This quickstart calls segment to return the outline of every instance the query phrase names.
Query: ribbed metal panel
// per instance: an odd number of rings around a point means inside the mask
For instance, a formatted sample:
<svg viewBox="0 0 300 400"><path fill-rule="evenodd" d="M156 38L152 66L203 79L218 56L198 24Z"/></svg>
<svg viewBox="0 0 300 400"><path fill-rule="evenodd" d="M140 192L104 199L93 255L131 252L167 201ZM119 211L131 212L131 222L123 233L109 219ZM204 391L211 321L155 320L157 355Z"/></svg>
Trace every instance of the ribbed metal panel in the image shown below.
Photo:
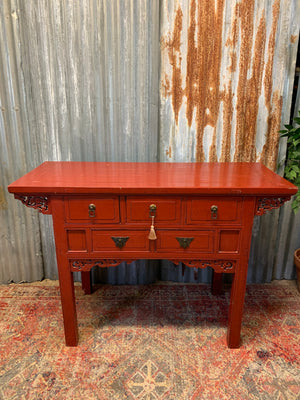
<svg viewBox="0 0 300 400"><path fill-rule="evenodd" d="M8 194L6 189L7 185L19 177L34 166L33 158L37 156L34 150L34 143L30 138L25 88L21 67L22 63L21 58L18 25L14 5L2 0L0 4L0 134L1 141L0 154L0 238L0 282L17 281L28 281L41 279L43 275L43 267L41 249L40 233L37 213L31 212L16 201Z"/></svg>
<svg viewBox="0 0 300 400"><path fill-rule="evenodd" d="M222 0L215 1L207 0L198 1L192 0L165 0L163 4L161 45L162 51L161 78L161 95L162 101L160 127L160 159L174 161L260 161L273 170L277 167L277 161L280 121L288 122L295 65L299 28L300 3L296 0L252 0L248 1Z"/></svg>
<svg viewBox="0 0 300 400"><path fill-rule="evenodd" d="M42 162L48 160L123 161L157 161L159 102L159 62L160 58L159 37L159 0L113 1L51 1L46 0L24 1L10 1L0 2L1 22L1 80L1 168L3 201L1 201L1 282L39 279L43 278L41 248L43 253L44 275L51 278L57 277L51 217L39 216L36 212L27 209L13 200L6 190L8 184Z"/></svg>
<svg viewBox="0 0 300 400"><path fill-rule="evenodd" d="M206 0L199 1L193 0L165 0L162 5L161 40L162 61L161 66L161 108L159 160L164 161L253 161L262 162L271 169L282 172L286 149L285 142L279 143L279 131L281 124L289 122L299 30L300 2L296 0L252 0L248 1L220 0L216 1ZM292 277L292 262L280 267L286 272L280 273L278 262L288 261L277 252L290 251L285 236L278 237L278 231L283 232L290 217L287 205L284 216L279 219L279 210L254 220L252 247L250 258L248 280L252 282L264 282L276 277Z"/></svg>
<svg viewBox="0 0 300 400"><path fill-rule="evenodd" d="M6 191L7 185L42 162L48 160L123 161L165 161L260 160L275 169L278 149L278 130L281 123L288 122L299 28L299 2L295 0L218 1L150 0L83 0L79 1L41 0L7 0L0 2L0 97L1 172L0 209L1 226L0 259L0 282L57 278L51 217L38 214L15 201ZM287 205L280 214L276 211L255 221L249 277L253 281L265 281L275 277L291 277L293 273L288 242L288 223L292 217ZM158 278L185 281L209 281L212 271L200 271L197 278L192 270L186 269L183 277L181 266L175 267L166 261L150 263L142 261L127 266L123 263L119 268L95 272L95 278L114 283L145 283ZM285 159L285 143L279 149L279 160ZM299 232L299 224L293 221L293 232Z"/></svg>

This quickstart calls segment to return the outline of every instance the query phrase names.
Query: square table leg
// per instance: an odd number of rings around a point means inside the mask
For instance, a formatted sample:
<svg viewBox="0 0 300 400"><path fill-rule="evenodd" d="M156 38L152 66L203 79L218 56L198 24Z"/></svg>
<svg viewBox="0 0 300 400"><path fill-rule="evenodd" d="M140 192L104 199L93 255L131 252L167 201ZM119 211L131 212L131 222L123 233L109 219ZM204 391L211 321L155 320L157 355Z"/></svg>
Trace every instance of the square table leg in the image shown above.
<svg viewBox="0 0 300 400"><path fill-rule="evenodd" d="M82 271L81 274L82 288L85 294L90 294L92 293L91 276L91 271Z"/></svg>
<svg viewBox="0 0 300 400"><path fill-rule="evenodd" d="M247 269L247 260L245 260L244 268L241 264L240 267L234 274L233 282L232 286L231 291L228 323L227 338L228 348L238 348L240 345L240 336L242 320L244 303L245 293L246 289Z"/></svg>
<svg viewBox="0 0 300 400"><path fill-rule="evenodd" d="M64 226L64 202L62 198L58 197L52 200L53 219L53 224L56 249L56 254L58 270L61 299L65 336L66 346L77 346L78 340L78 331L77 316L75 298L73 273L70 269L69 261L67 256L68 248Z"/></svg>
<svg viewBox="0 0 300 400"><path fill-rule="evenodd" d="M61 297L62 308L64 327L66 346L77 346L78 342L78 331L77 316L75 299L74 286L73 274L68 268L67 264L65 269L60 261L58 266Z"/></svg>
<svg viewBox="0 0 300 400"><path fill-rule="evenodd" d="M219 295L222 293L223 279L223 275L222 273L218 273L215 271L213 271L212 286L211 290L213 295Z"/></svg>

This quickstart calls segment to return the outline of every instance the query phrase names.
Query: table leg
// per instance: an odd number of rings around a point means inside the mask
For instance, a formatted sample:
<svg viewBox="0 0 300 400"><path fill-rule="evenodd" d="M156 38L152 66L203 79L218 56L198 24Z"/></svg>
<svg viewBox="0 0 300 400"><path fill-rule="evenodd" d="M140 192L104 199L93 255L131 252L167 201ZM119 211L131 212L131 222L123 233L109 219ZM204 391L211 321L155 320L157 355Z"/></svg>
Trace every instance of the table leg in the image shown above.
<svg viewBox="0 0 300 400"><path fill-rule="evenodd" d="M240 268L235 272L232 285L231 292L229 311L229 315L227 337L228 348L238 348L240 345L240 335L242 320L244 301L246 287L247 269L247 264L244 269L242 265L240 265Z"/></svg>
<svg viewBox="0 0 300 400"><path fill-rule="evenodd" d="M215 295L220 295L222 292L223 274L222 273L218 273L215 271L213 271L212 286L212 294Z"/></svg>
<svg viewBox="0 0 300 400"><path fill-rule="evenodd" d="M74 288L73 273L68 270L62 271L61 266L58 268L59 272L59 278L61 297L62 308L64 327L66 346L77 346L78 342L78 335L77 314L76 309Z"/></svg>
<svg viewBox="0 0 300 400"><path fill-rule="evenodd" d="M91 271L83 271L81 272L82 288L83 290L86 295L92 293L91 276Z"/></svg>
<svg viewBox="0 0 300 400"><path fill-rule="evenodd" d="M67 256L68 248L64 226L64 203L63 198L57 197L51 200L53 215L53 224L55 236L56 252L60 289L63 318L66 346L76 346L78 342L78 334L77 317L75 299L73 274L70 270L69 262Z"/></svg>

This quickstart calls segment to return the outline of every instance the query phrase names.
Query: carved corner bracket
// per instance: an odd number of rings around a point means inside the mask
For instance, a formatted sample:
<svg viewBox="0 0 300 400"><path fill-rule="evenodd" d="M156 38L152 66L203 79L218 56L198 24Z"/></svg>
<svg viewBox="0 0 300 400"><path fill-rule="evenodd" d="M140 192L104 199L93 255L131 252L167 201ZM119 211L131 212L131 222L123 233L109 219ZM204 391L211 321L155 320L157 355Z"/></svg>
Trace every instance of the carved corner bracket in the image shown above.
<svg viewBox="0 0 300 400"><path fill-rule="evenodd" d="M236 265L236 261L235 260L231 261L225 260L193 260L169 260L172 262L177 265L181 262L182 262L184 266L191 268L199 268L204 269L208 267L210 267L214 269L217 273L231 273L235 272Z"/></svg>
<svg viewBox="0 0 300 400"><path fill-rule="evenodd" d="M51 214L51 212L50 201L48 197L36 196L29 196L25 195L15 194L14 197L19 200L26 206L30 208L36 209L40 212L44 214Z"/></svg>
<svg viewBox="0 0 300 400"><path fill-rule="evenodd" d="M290 200L291 196L287 196L283 197L275 197L267 198L269 197L260 198L257 200L256 209L256 215L262 215L266 213L268 211L274 209L280 208L286 201Z"/></svg>
<svg viewBox="0 0 300 400"><path fill-rule="evenodd" d="M83 259L79 260L70 260L70 270L73 272L89 271L95 266L97 266L101 268L110 267L115 267L125 261L126 263L130 263L134 260L114 259L103 259L99 260L95 259Z"/></svg>

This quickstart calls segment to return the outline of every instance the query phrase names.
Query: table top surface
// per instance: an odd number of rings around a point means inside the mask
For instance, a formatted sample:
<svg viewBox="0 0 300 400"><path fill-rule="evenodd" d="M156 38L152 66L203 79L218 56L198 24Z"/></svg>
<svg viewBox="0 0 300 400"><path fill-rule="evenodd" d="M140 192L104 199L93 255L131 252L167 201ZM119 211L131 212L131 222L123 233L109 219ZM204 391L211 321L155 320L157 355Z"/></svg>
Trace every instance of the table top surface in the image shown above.
<svg viewBox="0 0 300 400"><path fill-rule="evenodd" d="M196 194L241 195L274 195L289 196L297 193L297 187L273 172L260 163L143 163L121 162L55 162L49 161L42 164L7 187L10 193L37 194L82 194L101 193L128 194L132 193L141 194Z"/></svg>

